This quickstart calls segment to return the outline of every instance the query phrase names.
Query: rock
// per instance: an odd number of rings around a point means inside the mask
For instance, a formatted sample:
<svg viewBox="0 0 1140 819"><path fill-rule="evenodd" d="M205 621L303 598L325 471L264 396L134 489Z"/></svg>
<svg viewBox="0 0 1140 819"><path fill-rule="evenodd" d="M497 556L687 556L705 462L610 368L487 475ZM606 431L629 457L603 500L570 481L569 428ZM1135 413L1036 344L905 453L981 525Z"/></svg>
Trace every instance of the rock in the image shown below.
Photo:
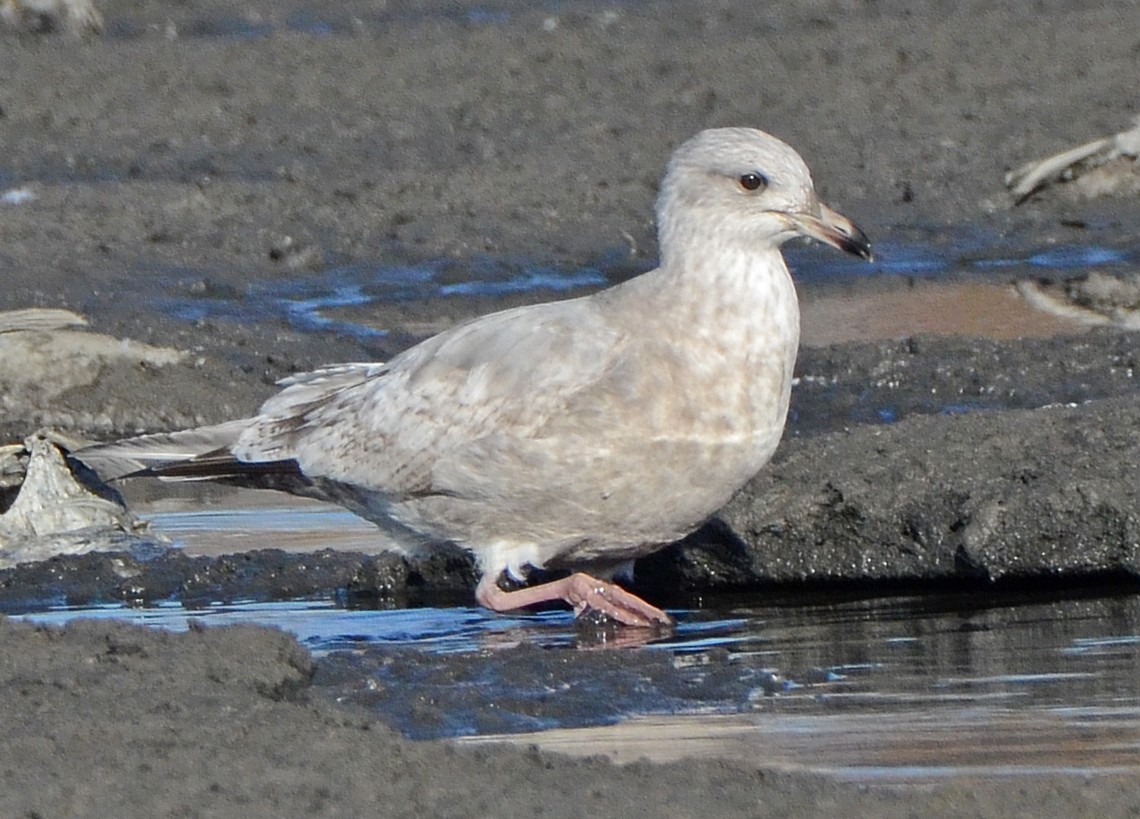
<svg viewBox="0 0 1140 819"><path fill-rule="evenodd" d="M704 549L670 553L671 566L651 565L641 580L654 573L677 572L683 577L677 582L688 588L744 588L779 582L945 581L971 583L1004 580L1040 581L1064 577L1071 582L1103 575L1140 579L1140 442L1134 434L1140 422L1140 406L1133 396L1070 406L946 417L913 417L890 426L864 426L804 439L792 439L775 461L728 504L715 523L688 541Z"/></svg>

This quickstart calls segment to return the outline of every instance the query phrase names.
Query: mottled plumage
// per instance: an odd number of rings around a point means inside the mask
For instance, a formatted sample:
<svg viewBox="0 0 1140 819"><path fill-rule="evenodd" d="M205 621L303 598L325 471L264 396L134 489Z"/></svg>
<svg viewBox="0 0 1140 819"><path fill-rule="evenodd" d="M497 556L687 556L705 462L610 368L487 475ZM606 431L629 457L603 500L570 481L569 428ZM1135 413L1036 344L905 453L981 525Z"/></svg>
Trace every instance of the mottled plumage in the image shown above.
<svg viewBox="0 0 1140 819"><path fill-rule="evenodd" d="M472 551L484 575L476 597L497 611L557 597L637 625L668 621L666 614L611 584L580 573L545 586L504 593L495 583L504 569L521 578L528 567L587 569L603 576L697 528L770 459L783 430L799 333L796 293L778 246L794 235L811 236L868 259L868 240L852 223L818 203L806 165L790 147L761 131L734 128L705 131L681 146L670 161L657 204L662 266L637 278L587 297L502 311L454 327L381 364L349 364L295 376L250 419L169 436L150 436L77 453L98 468L101 458L191 477L240 472L256 464L272 463L304 485L413 540L452 541Z"/></svg>

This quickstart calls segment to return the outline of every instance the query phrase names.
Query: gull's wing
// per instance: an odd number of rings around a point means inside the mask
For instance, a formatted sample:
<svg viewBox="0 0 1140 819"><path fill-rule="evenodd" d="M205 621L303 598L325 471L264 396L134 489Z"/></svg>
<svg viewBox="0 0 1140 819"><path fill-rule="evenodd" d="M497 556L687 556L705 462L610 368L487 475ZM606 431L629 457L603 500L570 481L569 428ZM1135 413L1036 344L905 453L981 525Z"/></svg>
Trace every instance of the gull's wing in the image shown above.
<svg viewBox="0 0 1140 819"><path fill-rule="evenodd" d="M312 478L327 478L395 496L432 491L432 471L439 462L453 457L488 437L524 440L565 409L568 401L602 377L619 355L623 335L608 323L594 300L587 298L523 307L492 314L458 326L412 348L385 365L348 365L293 377L282 392L265 403L231 448L239 460L250 462L295 460L304 474Z"/></svg>

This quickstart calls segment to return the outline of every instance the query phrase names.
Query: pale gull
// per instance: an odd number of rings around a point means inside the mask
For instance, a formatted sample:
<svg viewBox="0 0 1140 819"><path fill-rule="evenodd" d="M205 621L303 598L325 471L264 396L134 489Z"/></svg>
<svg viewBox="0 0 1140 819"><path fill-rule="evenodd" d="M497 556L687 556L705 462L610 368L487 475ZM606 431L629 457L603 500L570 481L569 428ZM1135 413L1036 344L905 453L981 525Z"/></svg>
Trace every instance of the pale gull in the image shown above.
<svg viewBox="0 0 1140 819"><path fill-rule="evenodd" d="M152 435L83 450L76 454L95 468L119 475L145 467L147 473L186 478L238 478L332 499L412 543L452 542L472 552L481 573L475 596L488 609L503 611L551 600L565 600L578 613L591 609L638 627L671 621L667 614L609 581L640 557L687 535L713 514L771 458L784 428L799 334L796 292L779 247L793 236L813 237L864 259L872 258L868 238L852 222L820 203L804 160L784 142L755 129L727 128L704 131L682 145L670 160L657 203L661 259L659 268L588 297L505 310L454 327L383 363L345 364L290 377L255 417L171 435ZM499 587L503 572L521 580L529 568L576 570L562 579L511 591Z"/></svg>

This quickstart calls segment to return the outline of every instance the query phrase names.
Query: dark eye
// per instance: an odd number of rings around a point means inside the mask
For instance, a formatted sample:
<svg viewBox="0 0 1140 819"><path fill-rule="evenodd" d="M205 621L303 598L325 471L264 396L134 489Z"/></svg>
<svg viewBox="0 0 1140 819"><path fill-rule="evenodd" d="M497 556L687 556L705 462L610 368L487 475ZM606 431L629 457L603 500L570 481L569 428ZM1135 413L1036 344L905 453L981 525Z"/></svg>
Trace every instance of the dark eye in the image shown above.
<svg viewBox="0 0 1140 819"><path fill-rule="evenodd" d="M764 175L756 173L748 173L741 176L739 180L740 185L747 191L756 191L768 186L768 180Z"/></svg>

